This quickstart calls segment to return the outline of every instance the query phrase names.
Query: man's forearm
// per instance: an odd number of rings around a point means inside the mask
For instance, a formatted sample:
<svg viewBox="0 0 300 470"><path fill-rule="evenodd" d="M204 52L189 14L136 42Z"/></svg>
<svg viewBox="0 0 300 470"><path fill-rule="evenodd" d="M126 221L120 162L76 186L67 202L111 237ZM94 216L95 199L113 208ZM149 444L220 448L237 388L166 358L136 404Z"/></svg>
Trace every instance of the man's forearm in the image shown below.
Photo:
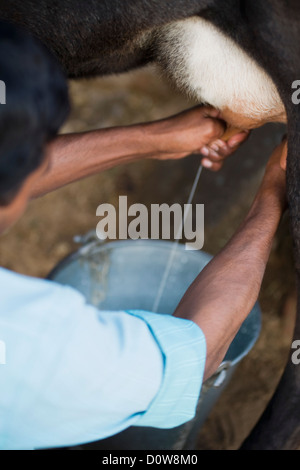
<svg viewBox="0 0 300 470"><path fill-rule="evenodd" d="M113 167L119 164L131 162L143 158L173 159L182 158L192 153L197 152L205 145L221 137L224 132L224 123L218 119L218 111L207 107L200 106L180 113L175 116L157 121L129 126L104 129L78 134L62 135L54 140L47 149L51 162L51 168L42 176L32 189L30 197L35 198L70 183ZM227 151L227 155L231 153Z"/></svg>
<svg viewBox="0 0 300 470"><path fill-rule="evenodd" d="M142 126L124 127L99 130L78 134L68 134L59 136L48 146L47 150L51 163L50 169L42 176L38 182L32 189L32 198L38 197L73 182L113 167L119 164L137 160L140 157L137 151L142 152L146 151L145 146L149 141L149 137Z"/></svg>
<svg viewBox="0 0 300 470"><path fill-rule="evenodd" d="M206 266L191 286L176 309L175 316L187 318L198 324L204 333L207 341L207 357L205 375L205 380L213 373L223 359L233 339L257 300L273 240L276 231L285 205L284 195L275 194L263 188L258 194L247 217L233 237L220 253Z"/></svg>

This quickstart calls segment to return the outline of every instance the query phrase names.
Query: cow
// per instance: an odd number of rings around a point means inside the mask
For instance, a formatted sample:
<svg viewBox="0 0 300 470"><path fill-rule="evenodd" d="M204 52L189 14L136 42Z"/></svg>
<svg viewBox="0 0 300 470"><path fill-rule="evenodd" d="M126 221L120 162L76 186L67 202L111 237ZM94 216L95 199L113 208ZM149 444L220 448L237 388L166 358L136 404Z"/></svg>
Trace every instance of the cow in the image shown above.
<svg viewBox="0 0 300 470"><path fill-rule="evenodd" d="M267 122L286 122L288 133L287 190L298 283L300 276L300 160L297 154L300 148L300 108L292 101L292 86L300 77L300 3L295 0L78 0L0 0L0 19L20 25L40 40L56 56L68 78L79 78L121 73L152 63L156 64L162 73L180 89L192 96L200 103L210 104L220 110L220 116L227 121L230 128L250 129L258 127ZM254 429L242 445L240 449L297 449L300 445L300 369L289 358L283 376L266 410ZM293 341L300 338L300 299L298 299L297 316Z"/></svg>

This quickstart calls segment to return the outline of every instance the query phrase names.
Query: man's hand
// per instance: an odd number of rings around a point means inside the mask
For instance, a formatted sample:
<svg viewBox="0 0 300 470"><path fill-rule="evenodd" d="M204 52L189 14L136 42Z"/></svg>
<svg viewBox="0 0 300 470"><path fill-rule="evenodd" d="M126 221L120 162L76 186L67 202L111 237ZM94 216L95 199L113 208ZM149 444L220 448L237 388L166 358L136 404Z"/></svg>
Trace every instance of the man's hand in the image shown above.
<svg viewBox="0 0 300 470"><path fill-rule="evenodd" d="M286 171L287 147L287 143L286 139L282 139L284 140L274 149L268 162L266 167L265 172L260 189L257 196L259 197L261 193L271 195L273 199L278 201L282 203L285 208L286 202Z"/></svg>
<svg viewBox="0 0 300 470"><path fill-rule="evenodd" d="M268 162L266 169L266 174L275 172L282 176L283 176L286 169L287 152L288 152L287 142L286 138L283 138L282 142L274 149Z"/></svg>
<svg viewBox="0 0 300 470"><path fill-rule="evenodd" d="M202 160L202 164L204 167L213 171L219 171L222 167L226 158L236 151L242 143L244 143L248 138L251 132L247 130L242 131L238 132L232 136L227 140L218 139L207 145L201 148L200 152L204 157Z"/></svg>
<svg viewBox="0 0 300 470"><path fill-rule="evenodd" d="M169 118L158 121L119 127L100 129L83 133L63 134L54 139L47 147L47 154L51 164L50 170L41 177L32 188L30 197L35 198L73 182L119 165L148 158L159 159L179 159L194 153L200 153L205 154L207 147L209 155L202 159L202 165L215 171L221 168L225 158L238 148L239 144L245 140L248 133L238 133L230 138L227 143L223 142L222 137L226 129L226 123L220 119L220 112L214 108L201 106Z"/></svg>
<svg viewBox="0 0 300 470"><path fill-rule="evenodd" d="M230 155L248 138L249 131L241 131L234 135L226 142L221 139L226 129L226 123L220 119L220 112L214 108L201 106L181 113L177 115L163 120L150 123L148 129L153 135L153 147L150 156L157 159L179 159L187 156L193 153L199 153L203 155L202 163L204 167L217 172L222 166L226 158Z"/></svg>

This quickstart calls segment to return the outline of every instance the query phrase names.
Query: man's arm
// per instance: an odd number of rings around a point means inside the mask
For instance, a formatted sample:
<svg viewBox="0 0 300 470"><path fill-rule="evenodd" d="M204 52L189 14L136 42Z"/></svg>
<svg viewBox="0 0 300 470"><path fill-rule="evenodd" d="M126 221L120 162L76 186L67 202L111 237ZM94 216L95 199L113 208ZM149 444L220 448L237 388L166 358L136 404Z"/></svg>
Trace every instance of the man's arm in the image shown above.
<svg viewBox="0 0 300 470"><path fill-rule="evenodd" d="M237 146L245 140L248 134L240 133L231 139L232 148L220 140L225 128L225 123L219 119L219 112L213 108L203 107L198 107L169 118L154 122L124 127L119 127L104 129L78 134L61 135L50 144L47 151L49 156L51 165L49 169L32 189L32 198L38 197L70 183L113 167L117 165L132 162L144 158L167 159L175 159L182 158L192 153L200 153L205 146L203 164L214 170L218 170L222 165L222 161L235 150ZM210 143L218 143L219 153L211 149L207 150Z"/></svg>
<svg viewBox="0 0 300 470"><path fill-rule="evenodd" d="M184 296L175 312L175 316L192 320L201 328L206 338L207 346L207 358L204 379L206 379L214 373L224 357L231 343L243 322L250 312L258 297L273 239L286 204L285 195L285 173L280 165L280 161L285 162L286 154L286 144L281 144L273 153L267 167L265 175L259 190L248 215L235 234L224 248L205 268L196 279Z"/></svg>

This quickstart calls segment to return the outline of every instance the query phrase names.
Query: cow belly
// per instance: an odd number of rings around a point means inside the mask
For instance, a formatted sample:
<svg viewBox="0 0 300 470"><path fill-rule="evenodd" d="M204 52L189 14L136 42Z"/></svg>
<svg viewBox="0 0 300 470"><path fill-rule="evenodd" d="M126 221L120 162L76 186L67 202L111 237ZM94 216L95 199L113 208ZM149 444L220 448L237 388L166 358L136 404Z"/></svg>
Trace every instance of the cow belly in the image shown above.
<svg viewBox="0 0 300 470"><path fill-rule="evenodd" d="M223 116L233 126L243 128L252 128L271 121L286 122L285 110L274 83L266 72L234 42L210 23L198 17L194 17L189 19L169 24L159 32L157 40L157 61L161 69L177 86L191 97L199 102L209 104L221 110Z"/></svg>

